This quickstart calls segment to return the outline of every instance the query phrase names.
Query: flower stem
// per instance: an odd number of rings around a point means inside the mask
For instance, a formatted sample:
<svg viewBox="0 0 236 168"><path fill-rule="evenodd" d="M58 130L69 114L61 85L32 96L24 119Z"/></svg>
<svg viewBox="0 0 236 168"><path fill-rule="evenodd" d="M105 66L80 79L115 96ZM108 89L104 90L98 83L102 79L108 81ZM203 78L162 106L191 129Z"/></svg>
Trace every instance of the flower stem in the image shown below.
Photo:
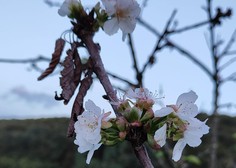
<svg viewBox="0 0 236 168"><path fill-rule="evenodd" d="M144 168L154 168L154 166L152 164L151 160L148 155L147 151L144 145L140 145L142 146L134 147L133 146L135 154L137 158L138 158L140 162L143 167Z"/></svg>
<svg viewBox="0 0 236 168"><path fill-rule="evenodd" d="M100 47L99 45L94 43L92 38L94 37L91 35L87 35L82 37L84 39L82 39L86 46L91 58L93 63L93 67L94 71L102 85L103 86L106 93L110 100L110 101L117 102L118 102L118 97L117 99L116 93L112 86L105 69L101 58L99 53L100 51ZM122 115L117 111L117 105L111 105L117 117Z"/></svg>
<svg viewBox="0 0 236 168"><path fill-rule="evenodd" d="M99 53L100 51L100 47L99 45L94 43L93 40L93 36L91 35L86 35L81 37L82 40L86 46L89 53L91 57L93 64L94 71L102 85L103 86L106 93L110 100L113 101L118 102L118 99L110 81L108 77L108 75L105 69L101 58ZM142 145L137 147L133 145L134 151L141 164L144 168L154 168L149 157L145 147L146 146ZM118 116L122 116L117 110L117 105L115 105L111 104L112 107L117 117Z"/></svg>

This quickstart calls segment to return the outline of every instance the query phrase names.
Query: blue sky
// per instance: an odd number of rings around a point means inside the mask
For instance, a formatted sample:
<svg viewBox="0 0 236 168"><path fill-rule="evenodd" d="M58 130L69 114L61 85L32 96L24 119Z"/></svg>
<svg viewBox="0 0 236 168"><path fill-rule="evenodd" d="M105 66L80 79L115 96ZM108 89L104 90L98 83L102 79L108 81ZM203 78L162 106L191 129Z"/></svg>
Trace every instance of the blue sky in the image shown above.
<svg viewBox="0 0 236 168"><path fill-rule="evenodd" d="M0 3L1 8L0 15L1 24L0 29L1 44L0 49L0 58L19 59L23 59L34 58L40 55L50 56L53 51L55 40L61 36L62 32L71 27L69 19L65 17L60 17L57 13L58 8L54 7L52 8L45 4L43 0L34 1L30 0L24 0L20 1L16 0L9 1L5 0L1 0ZM70 114L73 98L67 107L61 102L54 101L54 91L60 92L59 79L59 73L40 82L36 80L40 74L34 70L27 64L6 64L0 63L0 76L1 80L0 85L0 118L30 118L70 116ZM145 86L150 90L154 92L162 89L165 97L164 103L169 104L175 103L178 96L182 93L194 90L199 96L197 104L201 110L210 112L212 100L211 96L212 90L212 85L208 77L197 66L174 50L166 49L157 55L157 64L148 70L145 77ZM173 10L177 9L176 19L177 19L179 28L199 21L206 20L206 14L202 8L205 4L205 0L194 1L182 0L175 1L171 0L162 1L158 0L149 0L147 6L141 16L154 27L158 30L162 31ZM95 41L100 43L102 48L101 53L106 69L128 79L134 80L129 49L126 42L122 42L120 32L112 36L106 35L103 31L99 31L95 37ZM199 29L171 36L171 40L175 41L188 50L193 52L206 66L211 67L210 53L205 40L209 36L206 25ZM153 49L156 38L149 32L138 24L134 32L135 47L138 57L139 66L141 66ZM105 93L99 83L96 81L86 99L92 99L99 106L107 111L111 109L108 103L100 97ZM231 19L227 19L223 22L223 26L217 29L218 38L221 37L227 42L233 32L236 28L236 14ZM228 82L221 88L222 96L220 97L221 103L236 102L236 94L232 93L236 90L236 83ZM231 7L236 12L236 0L228 0L226 1L215 1L215 6ZM228 70L224 72L224 77L235 71L236 71L235 64L230 66ZM236 109L228 109L226 114L236 115ZM42 63L40 66L45 68L48 64ZM94 5L97 1L93 0L89 2ZM113 81L116 85L120 85L120 82ZM62 0L54 1L62 4ZM232 48L236 49L236 43Z"/></svg>

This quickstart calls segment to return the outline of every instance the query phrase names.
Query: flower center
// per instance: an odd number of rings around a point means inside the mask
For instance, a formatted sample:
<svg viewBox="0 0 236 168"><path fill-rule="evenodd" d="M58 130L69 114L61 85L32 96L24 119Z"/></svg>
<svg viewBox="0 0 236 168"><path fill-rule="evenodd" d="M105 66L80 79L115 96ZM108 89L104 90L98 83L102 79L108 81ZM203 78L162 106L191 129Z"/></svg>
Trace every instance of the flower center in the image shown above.
<svg viewBox="0 0 236 168"><path fill-rule="evenodd" d="M117 8L116 12L116 16L118 19L119 20L121 18L126 18L128 13L128 11L126 10Z"/></svg>

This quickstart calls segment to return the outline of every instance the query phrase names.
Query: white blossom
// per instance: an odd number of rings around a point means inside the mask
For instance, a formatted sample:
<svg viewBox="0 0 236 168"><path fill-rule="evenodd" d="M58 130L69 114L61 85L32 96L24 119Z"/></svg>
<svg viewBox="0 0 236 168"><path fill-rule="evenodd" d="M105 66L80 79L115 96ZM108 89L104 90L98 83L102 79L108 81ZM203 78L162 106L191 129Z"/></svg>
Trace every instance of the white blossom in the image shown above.
<svg viewBox="0 0 236 168"><path fill-rule="evenodd" d="M119 28L121 29L123 33L122 40L124 41L126 36L128 33L132 33L134 31L136 24L136 18L139 16L141 9L136 1L137 0L102 0L103 5L105 6L105 10L108 16L112 18L105 22L103 27L105 32L109 35L111 35L115 34L118 30Z"/></svg>
<svg viewBox="0 0 236 168"><path fill-rule="evenodd" d="M154 138L158 145L160 145L160 147L164 146L166 142L166 136L167 124L165 124L155 132Z"/></svg>
<svg viewBox="0 0 236 168"><path fill-rule="evenodd" d="M100 132L101 128L102 120L106 120L106 117L110 114L106 113L101 113L101 109L92 102L94 101L88 100L85 104L85 110L82 114L78 116L78 120L74 125L76 136L74 143L78 145L78 152L83 153L87 151L89 151L87 157L86 163L89 164L95 150L97 150L102 144L101 142L100 144L101 138Z"/></svg>
<svg viewBox="0 0 236 168"><path fill-rule="evenodd" d="M71 13L71 8L73 5L77 5L78 3L78 1L76 0L65 0L58 11L58 14L61 16L69 16Z"/></svg>
<svg viewBox="0 0 236 168"><path fill-rule="evenodd" d="M151 92L146 88L137 88L134 90L130 88L126 93L126 95L128 98L140 100L149 100L153 102L154 104L157 101L156 94L154 94Z"/></svg>
<svg viewBox="0 0 236 168"><path fill-rule="evenodd" d="M190 92L181 94L178 98L176 104L177 105L168 105L168 106L156 111L155 112L155 117L162 117L167 115L173 112L180 118L183 120L187 120L190 118L194 118L198 113L198 107L194 104L198 96L197 96L195 92L191 91Z"/></svg>
<svg viewBox="0 0 236 168"><path fill-rule="evenodd" d="M209 132L209 128L206 124L207 119L203 122L195 118L190 118L192 119L189 119L187 124L186 125L186 129L184 132L183 138L179 139L175 146L173 150L173 154L172 158L174 161L178 161L180 158L182 154L182 152L184 148L187 144L192 147L196 147L200 145L202 141L201 142L201 137Z"/></svg>

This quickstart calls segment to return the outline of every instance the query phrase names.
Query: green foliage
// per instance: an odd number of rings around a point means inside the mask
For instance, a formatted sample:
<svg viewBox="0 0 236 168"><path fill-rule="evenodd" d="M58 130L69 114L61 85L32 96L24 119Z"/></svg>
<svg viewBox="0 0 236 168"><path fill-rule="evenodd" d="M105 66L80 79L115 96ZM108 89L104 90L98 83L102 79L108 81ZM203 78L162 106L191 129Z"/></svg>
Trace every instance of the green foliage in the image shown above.
<svg viewBox="0 0 236 168"><path fill-rule="evenodd" d="M193 164L201 166L199 165L201 165L201 161L197 156L193 155L187 155L189 156L185 156L184 159L186 161Z"/></svg>
<svg viewBox="0 0 236 168"><path fill-rule="evenodd" d="M65 118L58 118L54 119L24 120L0 120L0 168L99 168L124 168L140 168L139 162L135 156L132 148L129 142L126 141L111 147L107 146L103 146L98 150L95 153L90 165L86 165L85 161L87 153L81 154L77 153L77 146L73 144L73 139L67 138L66 135L69 119ZM235 118L225 116L221 116L220 118L218 154L219 167L230 168L234 166L236 158L236 143L235 132L236 125ZM209 152L211 140L211 131L210 134L203 137L203 142L199 147L195 148L186 147L184 150L184 155L183 159L188 163L190 168L203 168L208 167L208 162L210 154ZM154 151L154 150L147 148L155 168L172 168L173 165L163 150ZM170 149L173 149L174 144L170 144ZM208 117L203 115L202 120ZM206 123L209 125L211 120Z"/></svg>

